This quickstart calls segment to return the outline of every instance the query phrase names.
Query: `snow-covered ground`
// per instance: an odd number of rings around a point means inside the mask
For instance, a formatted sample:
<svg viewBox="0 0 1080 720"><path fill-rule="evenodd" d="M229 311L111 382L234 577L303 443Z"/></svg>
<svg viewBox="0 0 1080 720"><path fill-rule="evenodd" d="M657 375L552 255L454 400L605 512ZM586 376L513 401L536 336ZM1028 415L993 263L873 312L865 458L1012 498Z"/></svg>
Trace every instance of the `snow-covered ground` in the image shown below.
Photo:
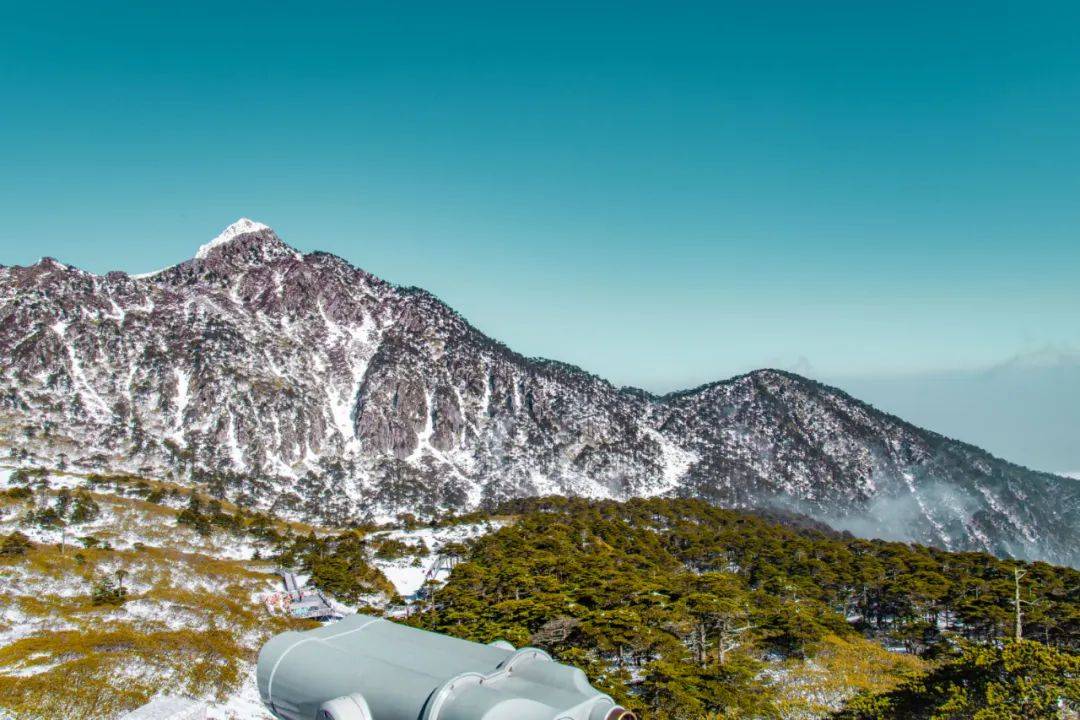
<svg viewBox="0 0 1080 720"><path fill-rule="evenodd" d="M244 560L252 558L261 544L249 535L239 536L219 532L203 538L191 528L177 524L171 511L179 506L167 509L165 502L159 505L143 503L135 499L94 491L84 476L50 472L48 476L49 490L53 492L63 488L74 490L80 488L90 489L99 502L101 514L93 520L63 529L21 525L16 514L3 515L0 510L0 532L9 533L18 530L35 543L60 544L62 540L78 548L80 537L92 536L107 542L115 549L126 550L134 548L136 544L161 545L165 539L170 548L184 552L197 552L221 559ZM15 468L0 466L0 491L15 486L10 479Z"/></svg>
<svg viewBox="0 0 1080 720"><path fill-rule="evenodd" d="M494 531L504 524L499 522L478 523L454 525L438 528L419 528L412 530L393 530L376 533L374 537L382 537L400 540L410 544L422 543L430 553L420 559L420 564L416 566L414 555L394 560L384 560L374 557L372 562L387 578L403 598L409 598L415 595L428 579L438 582L445 581L448 571L438 568L440 549L448 543L466 541Z"/></svg>
<svg viewBox="0 0 1080 720"><path fill-rule="evenodd" d="M265 707L261 701L257 687L255 665L249 664L245 671L242 684L239 690L228 697L225 701L205 703L207 712L206 716L207 720L274 720L272 715ZM0 713L0 720L4 720L4 716Z"/></svg>
<svg viewBox="0 0 1080 720"><path fill-rule="evenodd" d="M24 558L4 558L0 565L0 648L40 637L44 652L28 653L0 667L0 675L37 680L64 677L64 665L78 655L66 656L58 634L67 631L94 633L106 629L135 636L200 631L208 627L231 630L231 641L223 641L222 649L239 665L242 681L238 689L221 702L214 702L215 687L206 689L210 720L272 720L260 702L255 682L254 655L279 621L266 616L261 598L281 588L270 564L248 561L255 548L250 539L217 531L209 539L175 522L175 510L97 488L93 493L101 512L96 519L67 528L65 553L57 553L63 531L22 524L33 502L5 500L0 507L0 536L18 531L43 547ZM177 693L177 668L166 654L145 665L117 663L115 655L105 654L99 659L119 683L129 675L144 684L149 677L164 693ZM88 601L95 580L118 577L121 570L129 601L115 606L92 606ZM58 489L86 486L84 477L50 472L48 487L50 505ZM110 545L112 550L86 550L78 538L91 536ZM0 467L0 490L12 487L12 467Z"/></svg>
<svg viewBox="0 0 1080 720"><path fill-rule="evenodd" d="M261 701L256 682L255 666L253 664L246 674L239 690L231 695L225 702L211 704L208 709L207 720L274 720L272 716Z"/></svg>
<svg viewBox="0 0 1080 720"><path fill-rule="evenodd" d="M91 487L78 473L48 473L49 505L60 488L91 490L101 510L98 518L63 530L22 524L33 502L8 500L0 508L0 536L19 531L36 544L55 547L32 562L9 559L0 565L0 647L36 637L55 638L62 631L81 631L105 626L137 633L166 633L192 631L212 625L234 628L234 638L242 654L233 656L242 677L239 687L219 702L209 689L200 700L208 703L208 720L273 720L260 701L255 678L254 654L280 619L266 616L263 598L280 590L280 580L269 563L250 562L256 547L250 537L215 531L209 539L176 522L175 512L183 502L175 497L168 508L115 492L108 486ZM374 537L396 539L427 552L390 561L371 558L403 598L413 598L426 581L444 582L449 571L439 563L441 549L449 543L461 543L499 529L504 523L495 521L428 528L382 530ZM64 655L52 647L42 657L27 657L0 667L0 674L23 677L63 674ZM129 600L121 605L103 607L84 605L95 579L116 576L122 571ZM161 667L151 670L163 693L177 691L164 673L177 672ZM108 543L112 550L85 550L79 539L90 536ZM0 467L0 490L12 487L13 467ZM345 613L358 611L329 598L334 607ZM372 599L370 604L382 608L388 599L383 595ZM54 549L63 539L70 550L62 556ZM130 668L123 664L117 671L125 674ZM297 576L301 587L309 578Z"/></svg>

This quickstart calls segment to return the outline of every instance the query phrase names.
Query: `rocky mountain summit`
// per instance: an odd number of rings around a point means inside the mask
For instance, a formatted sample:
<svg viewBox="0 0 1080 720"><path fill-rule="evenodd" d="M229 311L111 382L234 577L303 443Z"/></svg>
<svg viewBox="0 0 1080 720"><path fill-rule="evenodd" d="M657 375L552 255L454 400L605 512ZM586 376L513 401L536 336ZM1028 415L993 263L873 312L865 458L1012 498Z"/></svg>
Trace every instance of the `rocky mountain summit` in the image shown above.
<svg viewBox="0 0 1080 720"><path fill-rule="evenodd" d="M974 447L922 430L830 388L790 373L765 370L663 397L613 385L570 365L520 356L483 334L428 292L391 285L331 254L297 252L265 225L241 219L181 264L148 275L92 274L47 258L29 267L0 267L0 451L12 462L144 473L204 484L229 499L326 520L469 508L519 496L553 493L618 498L667 494L701 496L727 506L791 509L860 535L919 541L951 549L971 549L1080 565L1080 482L1014 466Z"/></svg>

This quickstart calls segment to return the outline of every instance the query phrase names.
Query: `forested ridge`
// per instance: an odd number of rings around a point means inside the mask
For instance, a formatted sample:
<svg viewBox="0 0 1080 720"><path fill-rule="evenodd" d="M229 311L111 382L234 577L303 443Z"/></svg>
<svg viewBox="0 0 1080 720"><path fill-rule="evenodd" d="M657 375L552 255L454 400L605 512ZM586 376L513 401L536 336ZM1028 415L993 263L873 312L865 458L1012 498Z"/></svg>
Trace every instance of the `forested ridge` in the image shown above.
<svg viewBox="0 0 1080 720"><path fill-rule="evenodd" d="M1073 569L1003 560L981 553L954 553L916 545L859 539L810 527L794 527L692 500L634 500L624 503L558 498L512 501L497 510L515 521L459 550L462 556L445 587L433 588L423 611L410 620L420 626L484 642L502 638L518 645L535 645L584 668L596 684L649 719L819 717L833 711L843 718L993 718L1070 717L1080 702L1077 650L1080 645L1080 574ZM1016 586L1020 588L1023 642L1015 642Z"/></svg>
<svg viewBox="0 0 1080 720"><path fill-rule="evenodd" d="M92 476L55 489L44 472L17 472L0 498L7 535L0 538L0 559L14 607L42 630L7 647L4 708L33 707L43 717L97 717L93 712L72 713L53 702L57 676L80 677L81 691L65 699L84 709L105 698L117 708L142 701L163 682L155 677L188 652L161 642L155 616L146 627L130 621L121 628L147 649L142 666L156 668L138 685L114 685L116 623L100 630L101 614L150 603L166 618L192 601L196 587L173 587L173 567L216 584L218 595L200 590L196 605L224 624L272 629L247 601L266 576L247 567L294 566L319 588L365 612L411 613L406 622L482 642L503 638L518 646L535 645L585 670L592 682L649 720L745 719L822 720L1020 720L1076 717L1080 701L1080 573L1071 569L850 537L792 514L731 512L696 500L638 500L625 503L548 498L516 501L494 509L428 523L404 514L393 527L364 524L332 530L287 522L203 494L136 477ZM232 669L231 680L214 685L221 698L240 687L236 669L254 658L247 630L206 636L200 662ZM431 584L405 604L378 564L389 559L417 569L448 561L454 567L445 585ZM75 653L66 628L52 626L58 620L80 627L87 639ZM222 560L192 551L235 553L244 546L251 560ZM428 546L417 538L447 531L454 539ZM1015 641L1018 590L1024 641ZM195 680L196 695L211 685Z"/></svg>
<svg viewBox="0 0 1080 720"><path fill-rule="evenodd" d="M484 643L497 639L544 648L558 659L582 667L596 685L649 720L745 719L922 720L1077 718L1080 695L1080 573L1074 569L892 542L858 539L791 513L730 511L690 498L615 502L551 497L511 501L493 510L445 518L435 524L488 523L494 530L469 542L444 545L437 551L452 558L453 570L446 585L431 584L411 606L412 624ZM371 562L374 557L418 557L428 550L384 535L368 524L328 535L277 533L261 515L230 515L192 495L176 521L209 533L216 527L255 534L273 546L277 561L310 573L312 583L340 599L363 606L374 593L394 592ZM421 521L405 514L402 525L418 530ZM1015 639L1018 600L1023 640Z"/></svg>

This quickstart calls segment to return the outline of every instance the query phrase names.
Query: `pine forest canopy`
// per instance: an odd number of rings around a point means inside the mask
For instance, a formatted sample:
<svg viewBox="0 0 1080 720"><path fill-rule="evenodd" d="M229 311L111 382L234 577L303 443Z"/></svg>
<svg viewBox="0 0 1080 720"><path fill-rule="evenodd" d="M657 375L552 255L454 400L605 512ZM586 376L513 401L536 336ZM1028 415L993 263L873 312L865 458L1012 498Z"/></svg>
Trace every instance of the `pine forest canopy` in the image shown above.
<svg viewBox="0 0 1080 720"><path fill-rule="evenodd" d="M634 500L624 503L558 498L516 500L495 510L495 516L513 516L515 521L456 550L462 556L445 587L431 589L422 611L411 619L419 626L482 642L505 639L516 645L535 645L586 669L594 684L649 719L819 717L823 710L842 712L842 718L968 718L982 709L1007 708L1001 718L1057 717L1059 699L1075 707L1080 700L1076 651L1080 648L1080 572L1067 568L1002 560L981 552L954 553L923 546L859 539L787 517L782 524L754 514L720 509L697 500ZM356 533L334 538L298 538L286 553L320 576L332 576L341 591L340 577L325 568L354 566L355 577L369 583L358 561ZM787 684L816 664L827 671L817 681L862 691L846 708L794 699ZM1041 699L1027 696L1022 677L1041 674ZM1014 641L1017 586L1021 594L1024 641ZM926 715L889 714L895 708L922 704ZM962 702L953 695L960 679L967 683ZM937 705L959 708L954 714L935 715Z"/></svg>

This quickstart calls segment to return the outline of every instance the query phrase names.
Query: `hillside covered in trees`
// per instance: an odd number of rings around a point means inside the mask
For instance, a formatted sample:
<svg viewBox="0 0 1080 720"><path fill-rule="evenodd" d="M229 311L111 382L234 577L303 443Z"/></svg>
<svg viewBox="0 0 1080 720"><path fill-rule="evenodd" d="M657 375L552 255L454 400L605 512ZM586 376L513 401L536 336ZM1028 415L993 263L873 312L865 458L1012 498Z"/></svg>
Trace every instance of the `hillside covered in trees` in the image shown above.
<svg viewBox="0 0 1080 720"><path fill-rule="evenodd" d="M1080 702L1080 573L1072 569L1000 560L981 553L952 553L926 547L857 539L818 528L784 524L690 500L638 500L622 503L548 498L513 502L498 511L516 516L516 521L471 543L445 586L433 588L414 624L483 642L498 639L545 648L562 660L582 666L598 686L650 719L836 717L841 718L1072 718ZM1015 642L1017 586L1019 590L1024 641Z"/></svg>
<svg viewBox="0 0 1080 720"><path fill-rule="evenodd" d="M266 615L259 599L275 587L272 569L282 564L310 576L310 583L353 608L482 642L498 639L540 647L586 671L592 681L649 720L893 720L1075 718L1080 699L1080 573L1072 569L851 537L795 514L730 512L697 500L639 500L625 503L547 498L516 501L486 512L425 523L407 514L393 525L322 528L287 522L204 494L143 478L16 471L0 495L0 573L5 579L0 618L0 707L9 712L32 708L41 720L113 716L167 687L211 700L219 717L264 718L251 675L254 653L268 635L285 627L281 618ZM418 578L444 562L453 569L421 588L397 585L379 568L410 567ZM60 677L76 685L79 692L55 694ZM134 662L140 680L117 683ZM1017 599L1024 641L1015 641ZM139 652L115 653L118 638Z"/></svg>

